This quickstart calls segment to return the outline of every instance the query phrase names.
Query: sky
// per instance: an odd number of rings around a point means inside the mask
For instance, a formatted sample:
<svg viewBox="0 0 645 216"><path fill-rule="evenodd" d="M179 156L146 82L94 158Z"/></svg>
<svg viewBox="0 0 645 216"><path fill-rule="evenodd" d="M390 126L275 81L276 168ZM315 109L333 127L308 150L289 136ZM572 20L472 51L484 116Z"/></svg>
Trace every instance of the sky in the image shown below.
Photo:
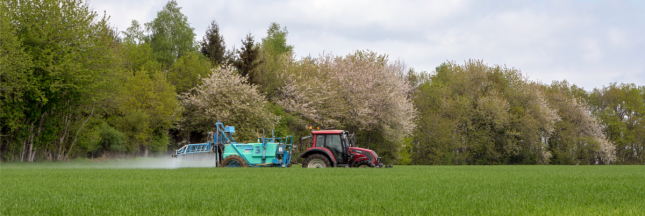
<svg viewBox="0 0 645 216"><path fill-rule="evenodd" d="M301 1L259 1L177 0L200 41L212 20L217 21L228 48L241 47L241 40L248 32L254 35L256 41L261 41L271 23L275 22L288 28L287 43L294 46L296 56L317 56L323 53L346 55L355 51L368 49L381 54L387 54L391 60L401 60L414 70L431 72L443 62L452 61L462 64L469 59L483 60L488 65L502 65L519 70L531 79L547 84L555 80L566 80L587 90L607 86L612 82L629 83L645 86L645 1L548 0L524 1L484 1L468 0L446 1ZM113 25L123 32L134 19L142 23L152 21L167 2L163 0L93 0L88 3L101 14L105 11Z"/></svg>

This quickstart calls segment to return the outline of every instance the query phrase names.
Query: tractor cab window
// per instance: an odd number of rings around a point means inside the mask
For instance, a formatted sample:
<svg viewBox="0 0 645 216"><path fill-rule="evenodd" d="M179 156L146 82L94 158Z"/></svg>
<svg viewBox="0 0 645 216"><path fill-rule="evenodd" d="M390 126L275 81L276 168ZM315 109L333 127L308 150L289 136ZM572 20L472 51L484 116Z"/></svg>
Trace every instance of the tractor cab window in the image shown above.
<svg viewBox="0 0 645 216"><path fill-rule="evenodd" d="M342 145L341 144L341 140L339 135L327 135L325 145L334 155L334 156L337 160L342 161L343 159L342 155L343 151Z"/></svg>
<svg viewBox="0 0 645 216"><path fill-rule="evenodd" d="M315 147L324 147L325 137L325 135L318 135L317 134L316 139Z"/></svg>
<svg viewBox="0 0 645 216"><path fill-rule="evenodd" d="M342 143L344 147L349 147L349 142L348 144L347 140L348 142L347 135L346 133L342 133L341 136L341 143Z"/></svg>

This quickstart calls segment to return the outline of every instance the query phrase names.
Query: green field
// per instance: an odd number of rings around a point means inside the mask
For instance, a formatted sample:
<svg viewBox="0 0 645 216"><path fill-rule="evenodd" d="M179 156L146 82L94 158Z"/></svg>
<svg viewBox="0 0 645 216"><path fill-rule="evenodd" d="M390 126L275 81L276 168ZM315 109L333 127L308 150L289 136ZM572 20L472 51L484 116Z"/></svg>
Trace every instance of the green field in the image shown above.
<svg viewBox="0 0 645 216"><path fill-rule="evenodd" d="M234 168L120 169L97 165L73 165L73 163L9 164L0 165L1 215L103 215L107 214L128 215L346 215L551 215L645 215L645 166L396 166L391 169L303 169L295 166L289 169L279 168Z"/></svg>

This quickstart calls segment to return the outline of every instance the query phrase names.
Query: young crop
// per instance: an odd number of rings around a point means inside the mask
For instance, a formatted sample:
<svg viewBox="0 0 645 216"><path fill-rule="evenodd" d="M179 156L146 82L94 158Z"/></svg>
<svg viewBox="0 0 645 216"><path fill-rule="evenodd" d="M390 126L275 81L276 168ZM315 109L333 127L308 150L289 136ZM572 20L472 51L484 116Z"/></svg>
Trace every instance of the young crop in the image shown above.
<svg viewBox="0 0 645 216"><path fill-rule="evenodd" d="M642 183L645 174L639 166L396 166L391 169L303 169L299 167L285 168L196 168L172 169L117 169L97 163L87 164L57 164L3 164L0 213L4 215L37 215L42 214L65 215L346 215L351 214L370 215L641 215L645 210L645 187Z"/></svg>

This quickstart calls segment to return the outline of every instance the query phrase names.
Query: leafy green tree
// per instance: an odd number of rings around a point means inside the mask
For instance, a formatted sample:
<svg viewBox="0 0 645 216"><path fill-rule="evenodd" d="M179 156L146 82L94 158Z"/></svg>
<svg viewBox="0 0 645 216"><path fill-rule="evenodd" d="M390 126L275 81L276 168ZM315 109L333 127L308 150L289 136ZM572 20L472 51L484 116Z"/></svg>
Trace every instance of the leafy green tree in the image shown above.
<svg viewBox="0 0 645 216"><path fill-rule="evenodd" d="M555 123L560 120L555 110L549 107L539 83L529 82L518 70L497 66L488 66L479 61L471 60L462 65L449 62L441 65L427 82L422 82L414 94L415 106L420 111L412 142L414 163L421 164L541 164L548 163L551 156L546 141L553 134Z"/></svg>
<svg viewBox="0 0 645 216"><path fill-rule="evenodd" d="M230 56L227 56L226 47L225 42L223 37L220 33L219 27L216 21L213 20L210 25L205 34L203 38L203 43L202 41L200 52L209 59L212 65L215 66L227 64L230 60Z"/></svg>
<svg viewBox="0 0 645 216"><path fill-rule="evenodd" d="M281 29L279 24L273 21L267 31L267 36L262 39L262 49L267 51L272 54L277 55L285 54L285 53L293 51L293 45L287 45L287 41L288 31L286 26Z"/></svg>
<svg viewBox="0 0 645 216"><path fill-rule="evenodd" d="M179 58L175 64L171 67L168 73L168 81L175 86L177 93L181 93L188 92L191 88L195 87L201 83L199 77L206 77L210 74L211 66L210 62L203 56L199 53L195 52L191 52Z"/></svg>
<svg viewBox="0 0 645 216"><path fill-rule="evenodd" d="M23 120L26 118L28 104L22 99L33 90L32 67L31 57L24 52L21 41L16 36L16 30L10 22L7 5L3 2L0 6L0 23L0 155L7 156L7 152L13 155L18 146L14 145L12 138L16 138L16 134L27 127Z"/></svg>
<svg viewBox="0 0 645 216"><path fill-rule="evenodd" d="M157 61L154 57L153 51L149 43L145 43L137 44L130 41L126 41L121 44L121 47L125 54L122 68L130 72L139 70L150 71L158 71L162 69L162 64Z"/></svg>
<svg viewBox="0 0 645 216"><path fill-rule="evenodd" d="M168 143L153 142L155 137L164 137L168 130L179 118L180 107L176 96L175 89L166 79L162 72L153 72L151 77L146 71L136 71L133 76L128 77L122 88L119 98L119 103L120 113L124 116L117 121L117 128L121 131L125 133L128 138L128 152L142 152L144 157L147 157L149 150L164 151Z"/></svg>
<svg viewBox="0 0 645 216"><path fill-rule="evenodd" d="M107 123L103 122L100 127L99 132L100 140L98 143L102 150L123 152L127 150L125 145L126 143L126 139L125 135L107 124Z"/></svg>
<svg viewBox="0 0 645 216"><path fill-rule="evenodd" d="M604 125L603 130L608 139L616 144L616 150L617 162L621 164L645 164L645 87L632 84L622 84L613 83L608 86L598 89L594 89L589 96L589 102L592 112L599 120Z"/></svg>
<svg viewBox="0 0 645 216"><path fill-rule="evenodd" d="M291 58L293 47L292 45L287 45L286 39L287 41L288 32L286 27L281 29L279 24L275 23L272 23L267 31L267 36L263 38L260 47L260 64L256 70L250 82L260 86L260 91L264 92L270 98L276 98L280 93L280 89L284 84L283 80L279 77L280 72L283 71L286 66L283 62L287 59Z"/></svg>
<svg viewBox="0 0 645 216"><path fill-rule="evenodd" d="M21 160L34 161L39 152L51 159L65 160L75 152L74 146L87 121L93 116L96 103L111 97L108 93L101 90L110 84L118 64L116 49L115 31L110 27L106 16L100 17L84 2L77 0L50 0L28 1L17 0L2 3L7 7L3 11L11 18L15 35L22 44L22 49L32 61L31 68L23 75L28 75L31 83L29 90L23 93L19 100L23 101L21 122L26 126L20 133L11 135L12 145L22 145Z"/></svg>
<svg viewBox="0 0 645 216"><path fill-rule="evenodd" d="M550 85L546 87L546 98L552 108L556 109L561 120L555 124L555 130L548 140L549 149L552 155L549 163L556 164L605 164L615 161L615 146L611 142L607 140L602 130L603 126L593 117L584 99L588 95L585 91L575 85L571 85L565 81L555 81Z"/></svg>
<svg viewBox="0 0 645 216"><path fill-rule="evenodd" d="M124 42L128 42L134 44L140 44L144 43L148 39L149 39L145 34L145 32L144 27L140 25L138 21L134 20L131 21L131 26L126 29L128 30L120 32L125 35L124 36L123 40Z"/></svg>
<svg viewBox="0 0 645 216"><path fill-rule="evenodd" d="M146 158L150 148L149 144L151 143L153 135L153 129L151 128L150 121L151 116L144 111L132 111L124 114L124 116L116 120L115 124L119 131L123 133L127 139L124 148L119 148L120 152L121 151L125 150L130 153L143 153L142 155Z"/></svg>
<svg viewBox="0 0 645 216"><path fill-rule="evenodd" d="M259 90L265 94L266 94L268 98L277 98L281 93L281 88L285 85L284 80L279 76L285 68L289 65L284 63L291 59L292 59L292 53L287 53L278 55L276 54L271 54L268 50L260 49L260 63L257 68L253 72L253 76L248 78L252 79L250 82L259 86Z"/></svg>
<svg viewBox="0 0 645 216"><path fill-rule="evenodd" d="M145 33L143 28L136 20L132 20L131 26L125 31L121 32L124 36L123 41L120 45L121 50L123 50L123 61L122 66L125 71L131 72L139 70L152 71L157 71L162 69L162 64L156 59L151 45L149 42L149 37Z"/></svg>
<svg viewBox="0 0 645 216"><path fill-rule="evenodd" d="M254 79L255 73L255 69L262 63L259 59L259 47L255 45L253 36L249 33L242 41L243 45L241 49L237 52L238 56L237 60L233 64L237 69L241 76L248 77L249 83Z"/></svg>
<svg viewBox="0 0 645 216"><path fill-rule="evenodd" d="M175 60L188 52L196 51L194 40L195 36L194 30L187 21L187 17L180 12L181 6L180 8L175 0L170 0L164 7L162 10L157 13L157 17L152 21L145 24L146 29L150 33L149 37L150 43L156 59L164 65L164 67L170 67L175 61Z"/></svg>

